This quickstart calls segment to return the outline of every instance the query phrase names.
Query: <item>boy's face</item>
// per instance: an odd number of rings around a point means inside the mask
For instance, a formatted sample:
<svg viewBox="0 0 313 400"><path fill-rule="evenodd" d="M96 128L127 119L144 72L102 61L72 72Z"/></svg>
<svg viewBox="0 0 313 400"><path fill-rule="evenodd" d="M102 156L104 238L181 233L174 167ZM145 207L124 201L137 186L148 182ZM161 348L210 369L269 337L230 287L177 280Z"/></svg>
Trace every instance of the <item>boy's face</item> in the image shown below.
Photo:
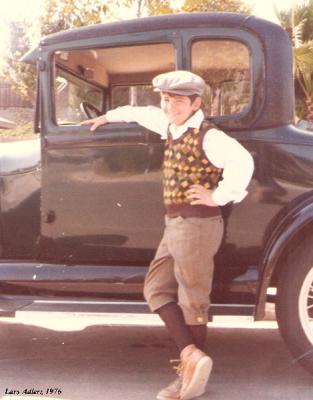
<svg viewBox="0 0 313 400"><path fill-rule="evenodd" d="M169 94L165 92L161 92L161 107L167 116L171 124L178 126L184 124L194 113L196 111L200 108L201 104L201 98L197 96L193 102L188 96L180 95Z"/></svg>

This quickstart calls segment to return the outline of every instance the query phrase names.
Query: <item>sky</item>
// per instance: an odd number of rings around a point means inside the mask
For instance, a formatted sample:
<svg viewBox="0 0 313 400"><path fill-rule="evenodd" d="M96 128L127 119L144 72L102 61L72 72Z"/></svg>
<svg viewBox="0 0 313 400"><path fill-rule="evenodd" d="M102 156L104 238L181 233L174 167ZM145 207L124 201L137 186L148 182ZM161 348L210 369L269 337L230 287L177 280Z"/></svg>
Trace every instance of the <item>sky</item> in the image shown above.
<svg viewBox="0 0 313 400"><path fill-rule="evenodd" d="M31 0L27 1L23 0L0 0L0 64L8 42L8 37L7 22L15 20L22 20L24 19L30 21L35 22L37 17L43 12L43 8L44 0ZM304 0L244 0L249 4L254 4L254 14L263 18L269 19L274 22L277 22L277 18L274 11L273 2L277 7L279 9L288 9L293 4L303 3ZM36 29L36 23L32 26ZM181 0L173 0L178 2ZM38 43L34 43L35 46Z"/></svg>

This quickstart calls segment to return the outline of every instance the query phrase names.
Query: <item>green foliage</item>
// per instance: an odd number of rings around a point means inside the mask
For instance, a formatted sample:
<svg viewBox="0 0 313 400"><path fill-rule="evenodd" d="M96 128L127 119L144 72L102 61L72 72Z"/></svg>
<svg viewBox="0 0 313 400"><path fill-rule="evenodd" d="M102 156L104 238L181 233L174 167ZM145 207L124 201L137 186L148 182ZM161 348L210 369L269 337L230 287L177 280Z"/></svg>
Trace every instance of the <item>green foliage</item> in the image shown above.
<svg viewBox="0 0 313 400"><path fill-rule="evenodd" d="M31 39L29 33L31 29L31 24L21 21L14 21L9 24L10 40L3 70L3 75L10 83L13 89L31 102L34 103L36 81L35 76L35 67L24 63L20 63L20 59L31 47Z"/></svg>
<svg viewBox="0 0 313 400"><path fill-rule="evenodd" d="M303 119L305 118L313 123L313 39L312 31L313 27L313 0L309 0L300 5L294 7L287 11L279 13L276 9L276 13L282 25L285 28L289 35L293 45L294 68L294 72L296 87L296 114Z"/></svg>
<svg viewBox="0 0 313 400"><path fill-rule="evenodd" d="M155 15L160 15L171 14L175 12L175 11L171 6L170 1L166 0L150 0L145 3L147 3L146 8L147 6L148 15L152 16Z"/></svg>
<svg viewBox="0 0 313 400"><path fill-rule="evenodd" d="M239 0L185 0L182 10L186 12L193 12L197 11L204 12L238 12L247 14L251 13L251 8L244 3L243 1Z"/></svg>
<svg viewBox="0 0 313 400"><path fill-rule="evenodd" d="M100 23L103 17L108 10L107 5L103 4L104 2L100 0L46 0L45 15L40 19L41 28L41 32L43 36L60 31L78 27Z"/></svg>
<svg viewBox="0 0 313 400"><path fill-rule="evenodd" d="M185 0L181 6L175 8L170 0L116 0L118 1L109 0L109 8L114 16L121 18L121 11L122 7L131 8L136 10L136 16L139 17L146 15L152 16L153 15L158 15L171 14L179 12L205 12L210 11L239 12L248 14L251 13L251 7L247 6L242 0ZM113 9L117 10L114 13Z"/></svg>
<svg viewBox="0 0 313 400"><path fill-rule="evenodd" d="M296 96L295 103L296 115L299 120L305 120L307 115L307 106L305 100L302 98L304 97Z"/></svg>
<svg viewBox="0 0 313 400"><path fill-rule="evenodd" d="M308 41L313 39L313 0L308 0L310 1L305 1L297 6L294 7L294 22L295 26L300 25L298 24L302 23L302 40L304 41Z"/></svg>
<svg viewBox="0 0 313 400"><path fill-rule="evenodd" d="M287 31L295 47L297 47L302 44L302 43L313 39L313 0L309 0L299 5L296 5L288 10L279 11L274 5L277 17L280 22L281 26Z"/></svg>
<svg viewBox="0 0 313 400"><path fill-rule="evenodd" d="M17 92L29 100L34 104L36 81L36 75L35 66L20 62L20 58L32 48L32 22L16 21L9 24L10 36L10 41L3 69L3 74ZM45 13L39 22L41 27L40 36L45 36L49 34L63 30L102 22L101 18L107 11L107 6L103 4L103 0L46 0Z"/></svg>
<svg viewBox="0 0 313 400"><path fill-rule="evenodd" d="M107 1L109 13L115 19L123 19L123 9L131 9L135 11L135 16L137 17L158 15L171 14L175 12L175 9L172 8L170 0L116 0L118 1L111 0Z"/></svg>
<svg viewBox="0 0 313 400"><path fill-rule="evenodd" d="M294 48L294 55L295 75L302 90L307 100L309 100L313 94L313 82L312 78L313 68L313 42L310 41L297 48Z"/></svg>
<svg viewBox="0 0 313 400"><path fill-rule="evenodd" d="M15 128L11 129L0 129L0 142L3 142L15 140L19 140L32 139L38 137L38 134L34 134L33 129L33 123L31 122L25 122L22 124L18 124Z"/></svg>

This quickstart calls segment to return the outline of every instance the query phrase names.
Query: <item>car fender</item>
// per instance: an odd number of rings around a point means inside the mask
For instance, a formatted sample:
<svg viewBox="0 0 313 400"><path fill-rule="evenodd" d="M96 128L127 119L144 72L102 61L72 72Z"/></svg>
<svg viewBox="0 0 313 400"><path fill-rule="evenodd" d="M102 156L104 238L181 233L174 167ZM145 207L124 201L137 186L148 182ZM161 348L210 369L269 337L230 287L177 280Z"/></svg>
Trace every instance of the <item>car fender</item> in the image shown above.
<svg viewBox="0 0 313 400"><path fill-rule="evenodd" d="M11 142L1 144L0 155L0 258L24 258L33 257L38 254L40 233L40 200L41 178L41 148L40 137L30 140Z"/></svg>
<svg viewBox="0 0 313 400"><path fill-rule="evenodd" d="M26 172L35 168L39 168L41 157L41 144L39 136L38 138L30 140L11 142L1 144L0 155L0 176L5 176L13 174Z"/></svg>
<svg viewBox="0 0 313 400"><path fill-rule="evenodd" d="M255 320L260 320L264 318L265 312L265 305L267 297L267 290L270 285L273 275L279 266L279 263L285 251L290 243L295 241L309 226L313 226L313 193L309 193L302 201L296 200L293 203L291 208L289 204L288 211L280 217L279 221L275 221L275 229L273 229L264 247L263 255L259 265L260 277L255 314Z"/></svg>

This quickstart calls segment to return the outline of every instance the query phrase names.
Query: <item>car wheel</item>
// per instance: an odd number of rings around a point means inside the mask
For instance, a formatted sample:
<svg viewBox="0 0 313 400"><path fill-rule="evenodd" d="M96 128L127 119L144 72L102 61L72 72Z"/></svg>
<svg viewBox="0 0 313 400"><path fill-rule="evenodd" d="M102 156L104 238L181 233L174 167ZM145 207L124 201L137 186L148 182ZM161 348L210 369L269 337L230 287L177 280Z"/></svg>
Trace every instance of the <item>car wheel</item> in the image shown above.
<svg viewBox="0 0 313 400"><path fill-rule="evenodd" d="M304 366L306 370L313 374L313 251L312 242L313 238L308 238L287 257L287 262L281 273L277 289L276 314L278 323L281 333L296 361L298 361Z"/></svg>

